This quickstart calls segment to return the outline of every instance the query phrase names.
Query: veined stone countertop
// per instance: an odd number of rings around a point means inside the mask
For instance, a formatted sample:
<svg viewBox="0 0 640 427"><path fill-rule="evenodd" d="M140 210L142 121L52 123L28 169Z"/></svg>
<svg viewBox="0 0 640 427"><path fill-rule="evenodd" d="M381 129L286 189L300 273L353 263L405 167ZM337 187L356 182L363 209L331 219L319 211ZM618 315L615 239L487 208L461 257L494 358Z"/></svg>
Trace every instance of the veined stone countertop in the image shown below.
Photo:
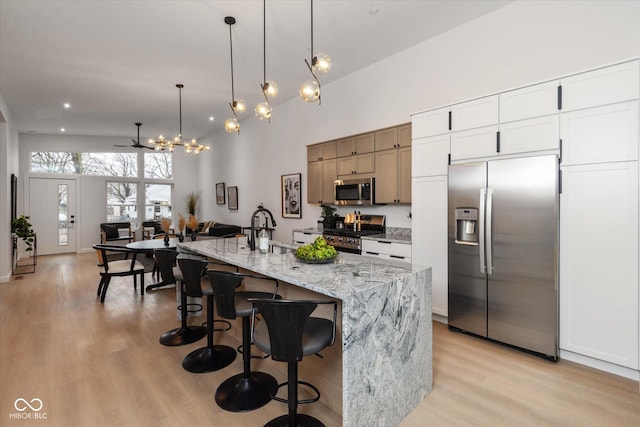
<svg viewBox="0 0 640 427"><path fill-rule="evenodd" d="M178 249L194 252L340 300L342 315L340 334L342 353L342 423L343 427L366 426L396 426L432 391L432 353L431 268L403 262L340 252L336 261L326 264L306 264L296 259L293 253L262 253L246 249L247 245L238 239L229 238L178 243Z"/></svg>
<svg viewBox="0 0 640 427"><path fill-rule="evenodd" d="M368 240L381 240L393 242L398 243L411 244L411 228L391 227L386 227L386 232L384 233L364 236L360 238ZM294 232L311 233L315 233L322 234L323 231L317 228L313 227L302 229L297 229L291 230Z"/></svg>

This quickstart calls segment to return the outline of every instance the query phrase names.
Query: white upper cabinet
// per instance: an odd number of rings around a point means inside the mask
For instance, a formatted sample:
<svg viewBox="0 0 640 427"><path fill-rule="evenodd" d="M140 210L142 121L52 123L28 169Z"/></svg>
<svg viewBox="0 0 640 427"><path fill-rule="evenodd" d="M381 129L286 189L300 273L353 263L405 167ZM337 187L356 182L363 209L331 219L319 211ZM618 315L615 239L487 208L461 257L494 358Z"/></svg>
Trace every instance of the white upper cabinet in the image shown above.
<svg viewBox="0 0 640 427"><path fill-rule="evenodd" d="M450 134L446 134L423 138L414 139L412 147L412 165L411 169L413 177L429 176L448 175L448 159L450 152Z"/></svg>
<svg viewBox="0 0 640 427"><path fill-rule="evenodd" d="M638 101L627 102L565 113L561 114L562 165L574 165L634 160L638 160Z"/></svg>
<svg viewBox="0 0 640 427"><path fill-rule="evenodd" d="M501 123L515 121L553 114L558 112L558 87L560 83L556 80L554 81L533 85L499 94L499 118Z"/></svg>
<svg viewBox="0 0 640 427"><path fill-rule="evenodd" d="M493 95L453 105L451 107L451 131L458 131L493 125L498 123L499 109L499 99L498 95Z"/></svg>
<svg viewBox="0 0 640 427"><path fill-rule="evenodd" d="M412 117L411 130L412 138L417 138L426 137L448 133L449 131L449 117L450 107L446 107L415 114Z"/></svg>
<svg viewBox="0 0 640 427"><path fill-rule="evenodd" d="M494 156L498 154L497 147L497 142L498 126L494 125L475 129L451 133L451 159L452 161L485 157Z"/></svg>
<svg viewBox="0 0 640 427"><path fill-rule="evenodd" d="M521 153L558 149L560 144L560 133L559 116L556 114L526 120L522 120L500 124L500 137L499 152L501 155Z"/></svg>
<svg viewBox="0 0 640 427"><path fill-rule="evenodd" d="M579 74L561 79L562 93L562 111L570 111L621 102L639 98L640 94L640 71L639 60L629 62Z"/></svg>

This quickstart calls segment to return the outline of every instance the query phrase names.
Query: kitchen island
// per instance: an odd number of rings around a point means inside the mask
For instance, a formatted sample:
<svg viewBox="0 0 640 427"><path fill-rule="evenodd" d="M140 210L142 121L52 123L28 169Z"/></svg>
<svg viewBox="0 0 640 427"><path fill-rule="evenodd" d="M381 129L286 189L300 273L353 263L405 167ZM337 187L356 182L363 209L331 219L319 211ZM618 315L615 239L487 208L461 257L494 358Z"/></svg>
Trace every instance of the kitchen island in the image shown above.
<svg viewBox="0 0 640 427"><path fill-rule="evenodd" d="M327 264L308 264L300 262L292 253L279 254L251 251L237 239L218 239L179 243L179 250L194 252L329 297L339 300L341 315L337 345L341 345L342 397L342 414L343 426L390 426L398 424L432 390L431 268L394 261L341 253L334 262Z"/></svg>

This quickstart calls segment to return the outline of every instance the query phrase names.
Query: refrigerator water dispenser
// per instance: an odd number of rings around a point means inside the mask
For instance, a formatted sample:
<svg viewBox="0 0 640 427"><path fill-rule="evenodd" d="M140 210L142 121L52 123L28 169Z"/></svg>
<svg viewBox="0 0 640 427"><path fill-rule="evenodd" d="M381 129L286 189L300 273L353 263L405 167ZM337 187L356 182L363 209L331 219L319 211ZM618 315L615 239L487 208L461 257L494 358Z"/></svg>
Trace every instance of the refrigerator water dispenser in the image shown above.
<svg viewBox="0 0 640 427"><path fill-rule="evenodd" d="M459 244L474 245L478 245L479 234L478 231L478 209L472 208L456 208L455 212L456 230L455 243Z"/></svg>

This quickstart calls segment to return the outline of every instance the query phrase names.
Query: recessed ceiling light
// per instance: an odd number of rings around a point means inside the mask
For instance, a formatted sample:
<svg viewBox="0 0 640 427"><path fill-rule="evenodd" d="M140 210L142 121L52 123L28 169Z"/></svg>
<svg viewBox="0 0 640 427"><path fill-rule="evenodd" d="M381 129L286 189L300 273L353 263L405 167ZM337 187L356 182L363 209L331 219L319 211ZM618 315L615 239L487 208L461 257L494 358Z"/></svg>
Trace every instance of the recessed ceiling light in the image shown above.
<svg viewBox="0 0 640 427"><path fill-rule="evenodd" d="M64 128L60 128L61 133L62 132L65 132L67 130Z"/></svg>
<svg viewBox="0 0 640 427"><path fill-rule="evenodd" d="M65 109L68 109L72 106L68 103L64 103L63 105Z"/></svg>
<svg viewBox="0 0 640 427"><path fill-rule="evenodd" d="M373 7L369 9L369 13L373 15L377 14L379 12L379 8L374 6L375 7Z"/></svg>
<svg viewBox="0 0 640 427"><path fill-rule="evenodd" d="M209 119L209 121L214 121L214 117L212 116L210 116Z"/></svg>

